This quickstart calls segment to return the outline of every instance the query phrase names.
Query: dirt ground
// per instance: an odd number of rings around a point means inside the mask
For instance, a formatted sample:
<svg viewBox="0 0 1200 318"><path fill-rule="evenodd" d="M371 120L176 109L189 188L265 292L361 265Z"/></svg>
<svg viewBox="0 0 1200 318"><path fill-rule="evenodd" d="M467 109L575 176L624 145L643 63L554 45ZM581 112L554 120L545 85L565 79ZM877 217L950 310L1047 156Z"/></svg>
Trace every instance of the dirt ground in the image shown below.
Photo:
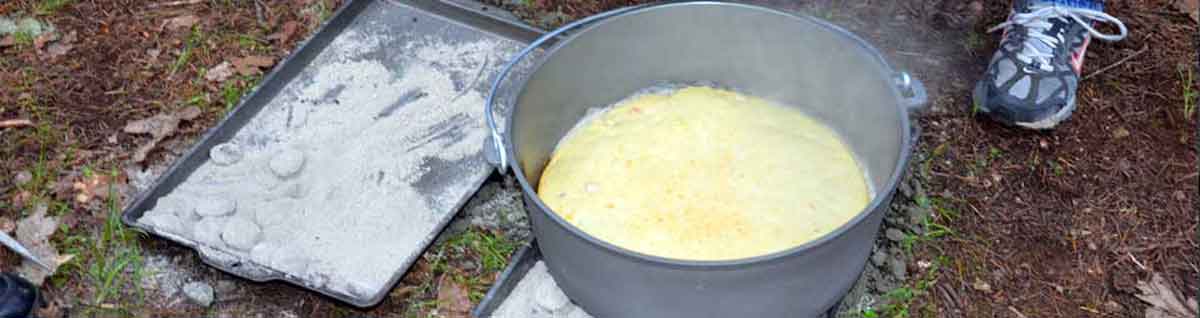
<svg viewBox="0 0 1200 318"><path fill-rule="evenodd" d="M804 1L758 0L749 2L805 12L841 25L871 41L899 68L910 70L929 87L932 107L919 118L923 131L907 187L895 206L912 220L890 250L903 255L907 276L880 293L880 302L853 312L865 317L1143 317L1151 305L1142 284L1161 276L1164 287L1185 299L1196 297L1200 272L1196 117L1197 23L1172 0L1110 0L1108 11L1126 23L1132 35L1118 43L1093 42L1088 52L1076 114L1054 132L1029 132L1003 127L973 114L968 93L995 47L996 35L985 31L1007 15L1008 1L900 0ZM477 301L524 233L510 233L502 226L461 223L429 251L380 306L360 311L288 285L248 283L202 265L190 250L122 228L114 216L138 184L181 154L197 136L216 123L259 78L341 4L341 0L204 0L182 1L87 0L11 0L0 3L0 17L29 18L54 27L43 36L27 33L0 36L0 122L0 200L0 230L11 231L11 225L44 204L60 221L59 231L49 238L62 254L74 255L42 288L52 302L42 313L50 317L197 317L461 317L462 309ZM537 0L520 2L492 0L543 29L634 1ZM161 114L175 114L191 107L201 110L196 118L182 120L138 163L138 149L155 139L148 134L126 132L127 123ZM478 214L514 204L501 190L512 183L497 177L472 206ZM187 302L178 287L190 281L203 281L216 289L216 303L209 308ZM15 270L20 258L0 248L0 270ZM235 71L223 75L218 66L227 61Z"/></svg>

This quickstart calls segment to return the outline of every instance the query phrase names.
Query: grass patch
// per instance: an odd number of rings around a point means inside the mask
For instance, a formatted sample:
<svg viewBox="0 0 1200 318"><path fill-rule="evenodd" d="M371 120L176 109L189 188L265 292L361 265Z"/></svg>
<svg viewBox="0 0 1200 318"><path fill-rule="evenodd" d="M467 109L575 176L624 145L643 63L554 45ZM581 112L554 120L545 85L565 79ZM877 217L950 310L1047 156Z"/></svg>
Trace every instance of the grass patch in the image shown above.
<svg viewBox="0 0 1200 318"><path fill-rule="evenodd" d="M1195 90L1194 79L1194 74L1192 68L1186 65L1180 65L1178 68L1178 72L1181 79L1182 86L1181 93L1183 100L1183 107L1182 111L1185 118L1190 118L1196 112L1196 100L1200 93Z"/></svg>
<svg viewBox="0 0 1200 318"><path fill-rule="evenodd" d="M33 44L34 40L34 35L25 30L21 30L11 34L14 38L15 44L19 46L28 46Z"/></svg>
<svg viewBox="0 0 1200 318"><path fill-rule="evenodd" d="M35 13L38 15L49 15L55 13L64 7L74 2L74 0L43 0L35 5Z"/></svg>
<svg viewBox="0 0 1200 318"><path fill-rule="evenodd" d="M504 269L507 265L509 256L516 250L518 245L514 242L510 241L502 236L487 232L471 230L464 233L453 239L448 242L449 246L468 249L479 255L481 265L484 271L499 271Z"/></svg>
<svg viewBox="0 0 1200 318"><path fill-rule="evenodd" d="M169 72L170 75L174 75L180 68L189 64L196 48L198 45L202 44L203 38L203 34L199 25L195 25L184 44L183 50L170 67Z"/></svg>
<svg viewBox="0 0 1200 318"><path fill-rule="evenodd" d="M83 270L86 281L94 291L93 303L99 305L128 296L121 291L134 286L135 295L139 301L143 298L143 292L140 287L142 257L140 247L137 241L137 232L127 228L120 222L120 205L113 187L109 186L109 193L106 205L107 216L98 234L91 242L85 242L81 246L87 249L80 252L86 256L87 267ZM118 177L114 171L111 176Z"/></svg>
<svg viewBox="0 0 1200 318"><path fill-rule="evenodd" d="M1055 161L1051 160L1047 160L1048 165L1051 169L1052 173L1057 177L1060 177L1066 174L1065 168L1062 165Z"/></svg>
<svg viewBox="0 0 1200 318"><path fill-rule="evenodd" d="M938 160L942 158L945 154L947 150L948 144L946 143L941 143L933 149L930 153L929 157L921 163L921 168L920 172L923 179L930 179L932 176L932 165Z"/></svg>
<svg viewBox="0 0 1200 318"><path fill-rule="evenodd" d="M937 255L924 271L916 274L916 280L886 294L882 306L859 311L861 317L882 318L932 317L937 315L936 309L931 302L917 302L935 286L942 273L942 269L953 264L949 258L939 253L940 249L933 244L933 255ZM918 197L913 199L916 204L932 212L921 219L921 227L925 230L920 234L909 234L899 243L906 254L911 254L913 249L929 243L958 236L957 232L948 225L962 215L957 205L962 204L962 200L944 196L935 195L930 197ZM997 148L991 148L988 155L997 154ZM923 304L914 309L914 303ZM926 266L918 262L921 267Z"/></svg>
<svg viewBox="0 0 1200 318"><path fill-rule="evenodd" d="M872 308L861 311L860 315L867 318L884 317L893 318L922 317L929 317L936 316L935 308L930 304L918 308L919 312L913 313L914 302L917 298L927 295L939 280L942 267L950 261L944 257L940 257L922 274L920 279L909 285L889 291L884 297L885 303L877 310Z"/></svg>
<svg viewBox="0 0 1200 318"><path fill-rule="evenodd" d="M971 51L978 50L984 47L985 43L985 38L979 32L973 31L967 31L963 44L966 49Z"/></svg>
<svg viewBox="0 0 1200 318"><path fill-rule="evenodd" d="M496 274L508 265L509 258L520 245L495 232L474 228L462 232L448 238L434 247L431 252L425 255L423 260L428 267L429 275L417 285L413 293L417 297L408 297L404 317L423 317L421 313L431 313L438 307L436 291L441 279L449 279L465 288L468 298L476 304L484 297L488 287L492 284ZM475 269L464 269L471 264L479 264Z"/></svg>
<svg viewBox="0 0 1200 318"><path fill-rule="evenodd" d="M220 97L223 104L223 113L227 113L233 110L237 106L243 95L249 92L252 88L256 86L261 79L261 75L255 75L251 76L244 76L231 80L225 82L222 87L220 93Z"/></svg>
<svg viewBox="0 0 1200 318"><path fill-rule="evenodd" d="M246 34L237 34L235 41L240 48L255 52L266 52L270 50L269 43L264 42L253 36Z"/></svg>

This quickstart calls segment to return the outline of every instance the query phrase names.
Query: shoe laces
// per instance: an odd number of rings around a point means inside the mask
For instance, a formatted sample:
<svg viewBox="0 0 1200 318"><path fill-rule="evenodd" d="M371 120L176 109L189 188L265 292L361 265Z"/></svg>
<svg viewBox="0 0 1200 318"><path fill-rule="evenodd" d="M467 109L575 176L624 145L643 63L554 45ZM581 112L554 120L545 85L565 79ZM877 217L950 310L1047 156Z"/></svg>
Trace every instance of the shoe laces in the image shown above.
<svg viewBox="0 0 1200 318"><path fill-rule="evenodd" d="M1106 41L1118 41L1126 37L1128 32L1126 26L1119 19L1101 11L1085 8L1067 7L1052 5L1033 6L1031 11L1027 13L1016 13L1008 20L989 29L989 33L1015 26L1021 26L1027 29L1026 38L1023 42L1023 49L1015 55L1025 63L1036 63L1043 71L1054 71L1050 61L1054 56L1055 50L1065 42L1060 32L1058 36L1049 35L1046 31L1054 26L1050 20L1056 18L1065 18L1080 25L1086 29L1091 36ZM1092 26L1093 21L1105 22L1114 24L1120 31L1116 34L1107 34L1099 31Z"/></svg>

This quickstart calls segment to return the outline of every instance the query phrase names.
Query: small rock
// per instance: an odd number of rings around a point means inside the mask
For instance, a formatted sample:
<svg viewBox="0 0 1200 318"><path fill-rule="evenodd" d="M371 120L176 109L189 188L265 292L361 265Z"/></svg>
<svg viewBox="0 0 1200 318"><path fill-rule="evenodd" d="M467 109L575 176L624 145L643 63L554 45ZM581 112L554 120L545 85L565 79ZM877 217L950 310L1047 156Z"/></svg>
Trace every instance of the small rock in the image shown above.
<svg viewBox="0 0 1200 318"><path fill-rule="evenodd" d="M905 214L906 214L911 218L923 219L929 216L932 212L930 208L923 207L915 205L910 205L912 206L907 206L904 210Z"/></svg>
<svg viewBox="0 0 1200 318"><path fill-rule="evenodd" d="M889 227L899 227L903 226L904 221L903 218L897 215L887 215L884 220L885 224Z"/></svg>
<svg viewBox="0 0 1200 318"><path fill-rule="evenodd" d="M200 21L200 19L194 15L184 15L165 20L164 25L167 29L174 30L188 28L190 28L194 25Z"/></svg>
<svg viewBox="0 0 1200 318"><path fill-rule="evenodd" d="M903 281L907 279L907 267L906 263L902 260L898 258L893 258L889 260L890 270L891 274L899 281Z"/></svg>
<svg viewBox="0 0 1200 318"><path fill-rule="evenodd" d="M274 174L281 178L287 178L295 175L302 169L305 162L304 154L299 151L290 149L281 152L273 157L269 163L269 167Z"/></svg>
<svg viewBox="0 0 1200 318"><path fill-rule="evenodd" d="M911 186L906 182L901 182L898 189L901 194L905 197L908 198L912 198L913 192L913 190Z"/></svg>
<svg viewBox="0 0 1200 318"><path fill-rule="evenodd" d="M1124 307L1120 304L1114 301L1108 301L1103 304L1105 310L1110 313L1119 313L1123 311Z"/></svg>
<svg viewBox="0 0 1200 318"><path fill-rule="evenodd" d="M871 262L876 266L880 267L884 266L887 259L887 255L884 251L880 250L879 251L875 251L871 257Z"/></svg>
<svg viewBox="0 0 1200 318"><path fill-rule="evenodd" d="M4 35L16 32L17 31L17 27L16 23L12 20L3 16L0 16L0 35Z"/></svg>
<svg viewBox="0 0 1200 318"><path fill-rule="evenodd" d="M904 240L906 236L901 230L890 228L885 231L885 236L890 240L894 242L900 242Z"/></svg>
<svg viewBox="0 0 1200 318"><path fill-rule="evenodd" d="M24 32L35 37L41 35L46 32L50 32L54 30L53 29L31 17L27 17L17 21L17 28L16 32Z"/></svg>
<svg viewBox="0 0 1200 318"><path fill-rule="evenodd" d="M226 295L233 294L237 289L237 285L234 281L230 280L220 280L216 282L214 290L217 295L225 296Z"/></svg>
<svg viewBox="0 0 1200 318"><path fill-rule="evenodd" d="M14 184L18 186L24 185L31 181L33 177L30 171L24 170L16 173L14 177Z"/></svg>
<svg viewBox="0 0 1200 318"><path fill-rule="evenodd" d="M913 196L914 198L926 196L926 192L921 183L914 178L912 178L911 183L913 190Z"/></svg>
<svg viewBox="0 0 1200 318"><path fill-rule="evenodd" d="M975 290L990 294L992 291L990 284L989 284L981 279L977 278L973 284L972 285L972 286Z"/></svg>
<svg viewBox="0 0 1200 318"><path fill-rule="evenodd" d="M209 284L202 282L191 282L183 285L183 292L187 299L192 302L203 307L207 307L211 306L214 300L214 290Z"/></svg>

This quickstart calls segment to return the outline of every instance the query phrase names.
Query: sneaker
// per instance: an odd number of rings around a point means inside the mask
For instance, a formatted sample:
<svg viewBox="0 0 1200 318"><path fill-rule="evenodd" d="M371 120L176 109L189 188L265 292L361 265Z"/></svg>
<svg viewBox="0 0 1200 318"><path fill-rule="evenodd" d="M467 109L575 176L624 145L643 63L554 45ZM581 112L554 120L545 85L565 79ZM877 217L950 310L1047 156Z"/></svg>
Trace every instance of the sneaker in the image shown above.
<svg viewBox="0 0 1200 318"><path fill-rule="evenodd" d="M1119 41L1127 35L1127 29L1120 20L1103 12L1103 2L1099 0L1016 0L1008 20L988 30L992 32L1003 30L1000 48L996 51L982 80L978 82L974 90L974 108L1003 123L1033 129L1051 129L1070 116L1075 107L1075 98L1085 53L1092 37L1107 41ZM1093 27L1094 22L1107 22L1117 25L1119 34L1103 34Z"/></svg>
<svg viewBox="0 0 1200 318"><path fill-rule="evenodd" d="M37 287L28 281L14 274L8 273L0 273L0 318L27 318L33 316L35 306L40 303Z"/></svg>

